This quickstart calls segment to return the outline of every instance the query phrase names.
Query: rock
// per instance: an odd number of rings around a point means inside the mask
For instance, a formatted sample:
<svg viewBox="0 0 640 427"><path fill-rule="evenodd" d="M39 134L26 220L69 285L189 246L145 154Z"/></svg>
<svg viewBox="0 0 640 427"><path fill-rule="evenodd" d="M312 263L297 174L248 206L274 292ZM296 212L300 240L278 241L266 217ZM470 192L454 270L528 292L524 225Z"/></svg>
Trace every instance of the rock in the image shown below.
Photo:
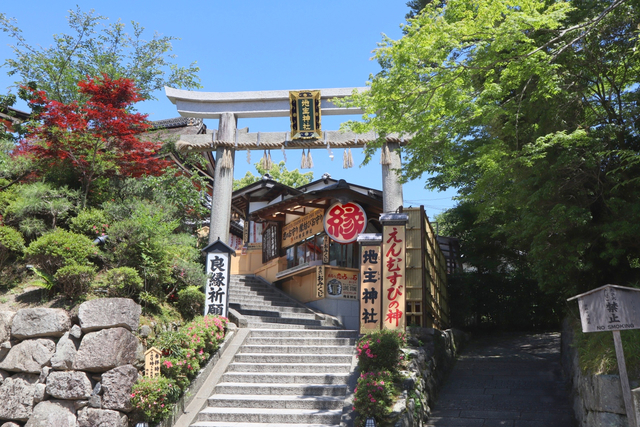
<svg viewBox="0 0 640 427"><path fill-rule="evenodd" d="M127 427L128 423L128 417L116 411L90 408L83 408L78 414L78 427Z"/></svg>
<svg viewBox="0 0 640 427"><path fill-rule="evenodd" d="M88 403L89 407L98 409L102 408L102 400L101 396L97 395L93 395L89 397Z"/></svg>
<svg viewBox="0 0 640 427"><path fill-rule="evenodd" d="M92 391L92 395L100 395L102 392L102 386L101 382L97 382L94 387Z"/></svg>
<svg viewBox="0 0 640 427"><path fill-rule="evenodd" d="M102 399L102 404L103 408L117 410L124 412L130 412L133 408L130 401L131 394L133 385L136 381L138 377L138 371L133 365L124 365L111 370L103 374L102 379L103 394Z"/></svg>
<svg viewBox="0 0 640 427"><path fill-rule="evenodd" d="M9 352L12 347L12 343L10 341L6 341L0 344L0 360L3 360Z"/></svg>
<svg viewBox="0 0 640 427"><path fill-rule="evenodd" d="M2 424L0 427L19 427L21 426L17 424L12 422L9 422Z"/></svg>
<svg viewBox="0 0 640 427"><path fill-rule="evenodd" d="M66 332L60 339L57 344L55 353L51 360L51 367L57 370L72 370L74 360L77 352L78 344L74 338L71 338L70 332Z"/></svg>
<svg viewBox="0 0 640 427"><path fill-rule="evenodd" d="M46 380L51 370L51 368L47 366L46 366L42 368L39 379L39 383L43 384L46 383Z"/></svg>
<svg viewBox="0 0 640 427"><path fill-rule="evenodd" d="M582 377L582 383L580 386L585 408L589 411L606 412L626 415L626 414L619 375L586 375Z"/></svg>
<svg viewBox="0 0 640 427"><path fill-rule="evenodd" d="M34 402L34 395L36 391L36 386L38 382L38 375L20 373L6 379L0 387L0 415L0 419L5 419L21 421L26 421L32 414Z"/></svg>
<svg viewBox="0 0 640 427"><path fill-rule="evenodd" d="M79 325L73 325L69 332L71 336L77 339L80 339L82 335L82 331Z"/></svg>
<svg viewBox="0 0 640 427"><path fill-rule="evenodd" d="M142 325L139 330L139 336L143 338L147 338L151 333L151 327L147 325Z"/></svg>
<svg viewBox="0 0 640 427"><path fill-rule="evenodd" d="M74 402L74 407L77 411L78 410L87 406L88 406L89 402L88 400L77 400L72 402Z"/></svg>
<svg viewBox="0 0 640 427"><path fill-rule="evenodd" d="M145 369L145 351L147 350L145 346L144 346L142 342L139 342L139 343L136 350L136 360L133 364L137 369L141 371Z"/></svg>
<svg viewBox="0 0 640 427"><path fill-rule="evenodd" d="M38 339L34 340L27 340L20 343L11 348L10 352L0 364L0 368L12 372L23 372L39 374L44 366L48 366L55 350L55 344L53 340L49 339Z"/></svg>
<svg viewBox="0 0 640 427"><path fill-rule="evenodd" d="M16 313L8 311L0 311L0 342L8 341L11 337L11 332L12 320Z"/></svg>
<svg viewBox="0 0 640 427"><path fill-rule="evenodd" d="M58 401L54 400L39 402L34 408L33 413L25 427L77 427L77 422L75 414L76 410L75 410L73 402Z"/></svg>
<svg viewBox="0 0 640 427"><path fill-rule="evenodd" d="M627 417L617 414L606 412L588 412L586 419L586 426L593 427L628 427Z"/></svg>
<svg viewBox="0 0 640 427"><path fill-rule="evenodd" d="M141 306L135 303L133 300L125 298L102 298L84 302L80 305L78 315L82 332L85 333L107 328L122 327L132 331L137 331L141 310Z"/></svg>
<svg viewBox="0 0 640 427"><path fill-rule="evenodd" d="M138 339L130 332L124 328L119 327L117 328L107 329L86 334L83 338L73 364L73 369L90 371L91 372L101 372L109 370L122 365L133 363L136 359L136 351L138 343Z"/></svg>
<svg viewBox="0 0 640 427"><path fill-rule="evenodd" d="M85 372L75 371L53 371L49 376L46 383L46 392L54 398L68 400L75 400L86 399L91 395L92 389L91 381Z"/></svg>
<svg viewBox="0 0 640 427"><path fill-rule="evenodd" d="M65 310L61 309L41 308L29 308L19 310L13 318L11 331L12 337L23 340L28 338L51 337L60 337L71 328L71 322L69 317Z"/></svg>
<svg viewBox="0 0 640 427"><path fill-rule="evenodd" d="M46 385L42 383L37 383L36 386L34 394L34 404L36 404L46 399L47 395L46 390Z"/></svg>
<svg viewBox="0 0 640 427"><path fill-rule="evenodd" d="M0 386L4 381L4 380L10 376L11 374L6 371L2 370L0 370Z"/></svg>

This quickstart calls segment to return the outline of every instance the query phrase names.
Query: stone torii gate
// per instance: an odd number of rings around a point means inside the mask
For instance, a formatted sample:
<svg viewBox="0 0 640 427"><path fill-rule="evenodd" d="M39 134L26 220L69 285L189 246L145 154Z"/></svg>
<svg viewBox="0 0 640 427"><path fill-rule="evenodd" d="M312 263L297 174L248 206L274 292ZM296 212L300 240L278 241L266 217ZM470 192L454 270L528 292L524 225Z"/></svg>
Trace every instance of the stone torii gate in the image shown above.
<svg viewBox="0 0 640 427"><path fill-rule="evenodd" d="M377 140L377 135L374 131L364 134L346 133L338 131L323 131L323 138L290 140L288 132L249 133L247 129L237 129L237 118L288 117L290 112L289 90L242 92L196 92L165 87L165 92L170 101L175 104L180 115L186 117L219 119L218 130L212 134L198 135L182 135L176 145L177 150L185 152L216 152L216 165L214 177L209 242L213 243L220 238L225 242L229 232L233 183L233 175L236 150L307 149L325 149L329 147L341 148L362 147ZM401 160L398 147L405 141L396 135L386 136L386 143L389 149L388 163L382 165L383 209L385 213L395 212L403 203L402 186L394 169L401 169ZM360 108L339 108L330 100L350 96L354 89L365 91L369 88L336 88L332 89L321 89L321 107L322 115L346 115L364 113ZM219 167L227 155L226 168Z"/></svg>

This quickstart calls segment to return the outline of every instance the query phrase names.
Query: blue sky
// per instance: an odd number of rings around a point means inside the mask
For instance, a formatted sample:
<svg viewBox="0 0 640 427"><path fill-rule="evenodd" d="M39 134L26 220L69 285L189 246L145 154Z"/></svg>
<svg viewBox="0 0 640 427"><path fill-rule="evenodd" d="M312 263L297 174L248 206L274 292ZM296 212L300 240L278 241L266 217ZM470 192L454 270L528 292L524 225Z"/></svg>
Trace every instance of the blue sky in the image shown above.
<svg viewBox="0 0 640 427"><path fill-rule="evenodd" d="M27 3L4 2L1 12L16 20L29 44L49 46L54 33L70 33L67 23L68 10L79 6L84 11L94 10L112 21L122 20L131 32L130 20L136 21L146 28L144 35L149 40L154 32L182 39L173 43L174 62L185 66L195 60L199 64L202 91L224 92L234 91L314 89L365 86L369 76L379 70L378 64L370 59L383 33L395 40L403 36L400 27L408 10L405 0L324 0L320 1L262 0L193 2L120 0L100 1L32 0ZM366 167L358 167L363 158L360 148L353 151L355 168L342 169L342 150L334 150L336 160L330 161L325 150L312 151L315 166L312 170L316 179L327 171L334 178L381 189L381 169L377 158ZM430 218L455 204L451 199L455 192L432 192L425 190L424 179L405 184L403 191L405 206L424 205ZM154 95L159 99L139 104L138 110L149 115L151 121L178 116L175 106L161 92ZM251 132L287 131L290 126L287 118L269 119L239 119L238 127L249 127ZM245 151L236 155L235 177L240 178L249 170L256 173L253 165L247 165ZM0 60L13 56L10 37L0 32ZM324 116L322 126L326 130L337 130L341 122L351 118L347 116ZM287 169L300 168L301 151L290 149L287 153ZM14 80L3 67L0 71L0 92L7 93ZM206 120L209 129L217 128L217 120ZM281 152L272 152L273 161L283 160ZM256 150L252 154L252 163L258 161L261 155ZM301 43L300 28L308 35ZM18 108L27 109L23 103Z"/></svg>

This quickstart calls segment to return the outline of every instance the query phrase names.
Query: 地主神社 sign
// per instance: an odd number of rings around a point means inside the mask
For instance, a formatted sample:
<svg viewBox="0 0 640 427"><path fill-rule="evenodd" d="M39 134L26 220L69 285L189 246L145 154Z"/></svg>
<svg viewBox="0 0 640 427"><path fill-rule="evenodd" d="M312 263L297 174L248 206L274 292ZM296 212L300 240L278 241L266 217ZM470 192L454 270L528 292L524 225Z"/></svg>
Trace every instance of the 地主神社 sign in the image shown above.
<svg viewBox="0 0 640 427"><path fill-rule="evenodd" d="M321 94L319 90L310 90L306 91L289 91L290 109L291 131L292 139L321 138Z"/></svg>
<svg viewBox="0 0 640 427"><path fill-rule="evenodd" d="M357 241L361 244L360 259L360 332L365 333L381 329L381 311L382 289L381 269L382 261L380 244L382 239L380 234L367 233L359 236Z"/></svg>
<svg viewBox="0 0 640 427"><path fill-rule="evenodd" d="M324 211L318 208L308 214L293 221L287 224L282 227L282 246L285 247L290 246L322 231L323 227L323 221Z"/></svg>
<svg viewBox="0 0 640 427"><path fill-rule="evenodd" d="M228 295L230 276L230 256L235 254L235 250L219 240L205 247L202 251L206 253L206 274L207 280L205 286L205 304L204 315L216 315L228 317Z"/></svg>
<svg viewBox="0 0 640 427"><path fill-rule="evenodd" d="M337 242L344 244L350 243L356 241L358 235L365 231L367 220L366 214L363 208L358 203L350 202L345 204L338 203L333 204L326 212L324 218L324 230L331 239Z"/></svg>
<svg viewBox="0 0 640 427"><path fill-rule="evenodd" d="M582 327L583 332L596 332L633 329L640 329L640 289L631 288L614 285L606 285L585 293L576 296L569 299L569 301L577 299L579 307Z"/></svg>

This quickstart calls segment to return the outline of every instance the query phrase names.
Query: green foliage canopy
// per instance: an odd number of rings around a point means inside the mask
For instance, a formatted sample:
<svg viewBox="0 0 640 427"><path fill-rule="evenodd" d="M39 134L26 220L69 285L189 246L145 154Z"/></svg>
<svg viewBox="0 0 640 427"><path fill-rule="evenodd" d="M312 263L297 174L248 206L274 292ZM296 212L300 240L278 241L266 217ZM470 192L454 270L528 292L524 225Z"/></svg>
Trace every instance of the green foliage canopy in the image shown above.
<svg viewBox="0 0 640 427"><path fill-rule="evenodd" d="M453 0L442 6L431 3L404 27L405 36L399 40L384 39L374 54L383 70L370 78L370 90L345 101L365 108L364 120L344 125L359 133L375 128L381 135L396 132L413 137L403 151L404 163L401 172L405 179L416 179L428 172L427 187L434 189L459 188L459 200L477 210L477 224L487 225L491 236L503 242L512 252L524 255L541 287L571 294L607 283L630 284L638 281L640 274L634 266L640 254L640 228L636 219L640 213L638 176L640 143L637 133L640 61L636 52L640 4L630 0L550 2L535 0Z"/></svg>
<svg viewBox="0 0 640 427"><path fill-rule="evenodd" d="M236 190L249 185L261 179L261 177L268 172L274 180L290 187L295 188L308 184L313 180L313 172L301 173L296 169L290 171L286 168L284 160L278 163L274 163L270 170L267 171L259 162L254 165L259 175L255 176L251 172L247 172L244 177L238 180L234 180L233 189Z"/></svg>
<svg viewBox="0 0 640 427"><path fill-rule="evenodd" d="M26 85L31 82L35 82L40 90L45 90L50 98L63 103L68 103L82 98L77 89L77 82L89 76L99 76L105 74L112 79L125 77L133 80L143 99L155 99L152 93L166 86L189 88L199 88L198 68L194 62L185 68L173 63L172 44L176 37L154 34L151 40L142 39L144 28L137 22L130 22L134 33L130 34L125 31L125 24L119 21L106 25L107 18L92 11L84 12L79 8L69 11L68 22L73 34L54 34L52 46L46 47L30 44L24 37L20 28L15 25L15 21L0 12L0 30L16 41L12 47L16 57L6 59L4 66L9 69L9 75L17 75L16 85Z"/></svg>

